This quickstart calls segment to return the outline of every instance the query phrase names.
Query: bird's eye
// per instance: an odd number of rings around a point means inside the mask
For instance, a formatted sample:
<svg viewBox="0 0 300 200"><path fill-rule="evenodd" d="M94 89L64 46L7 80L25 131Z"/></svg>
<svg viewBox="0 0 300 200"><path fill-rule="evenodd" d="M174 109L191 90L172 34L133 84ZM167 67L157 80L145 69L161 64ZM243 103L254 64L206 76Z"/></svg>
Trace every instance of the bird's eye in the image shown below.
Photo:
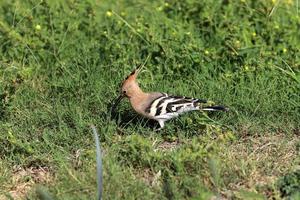
<svg viewBox="0 0 300 200"><path fill-rule="evenodd" d="M123 91L123 94L126 94L126 91Z"/></svg>

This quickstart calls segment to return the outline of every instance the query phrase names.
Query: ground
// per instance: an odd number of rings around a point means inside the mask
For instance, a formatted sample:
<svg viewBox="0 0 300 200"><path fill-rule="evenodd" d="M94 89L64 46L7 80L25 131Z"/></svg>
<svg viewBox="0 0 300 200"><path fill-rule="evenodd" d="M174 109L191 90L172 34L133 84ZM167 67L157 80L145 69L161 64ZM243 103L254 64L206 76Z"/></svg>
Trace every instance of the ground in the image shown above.
<svg viewBox="0 0 300 200"><path fill-rule="evenodd" d="M98 128L103 157L103 199L266 199L299 198L300 142L300 59L299 55L300 44L299 29L300 25L299 2L291 0L272 0L260 1L252 0L230 1L222 0L152 1L134 0L108 1L72 0L64 1L32 0L28 1L14 0L3 0L0 5L0 199L38 199L40 187L55 199L90 199L96 197L96 162L95 143L90 125L94 124ZM138 65L143 63L149 55L150 57L138 78L141 88L146 91L157 91L211 100L230 108L229 112L210 113L194 112L168 122L162 131L153 131L158 125L135 114L127 101L121 103L116 113L111 113L111 102L119 94L121 81Z"/></svg>

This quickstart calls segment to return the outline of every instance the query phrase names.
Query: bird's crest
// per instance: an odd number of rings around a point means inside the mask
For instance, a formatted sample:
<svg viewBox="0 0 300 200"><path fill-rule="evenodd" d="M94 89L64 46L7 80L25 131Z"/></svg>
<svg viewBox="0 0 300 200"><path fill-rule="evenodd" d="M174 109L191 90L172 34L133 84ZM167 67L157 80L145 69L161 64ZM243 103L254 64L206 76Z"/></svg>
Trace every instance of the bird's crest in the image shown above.
<svg viewBox="0 0 300 200"><path fill-rule="evenodd" d="M137 68L131 72L125 79L124 81L131 80L135 80L139 72L137 69L139 68Z"/></svg>

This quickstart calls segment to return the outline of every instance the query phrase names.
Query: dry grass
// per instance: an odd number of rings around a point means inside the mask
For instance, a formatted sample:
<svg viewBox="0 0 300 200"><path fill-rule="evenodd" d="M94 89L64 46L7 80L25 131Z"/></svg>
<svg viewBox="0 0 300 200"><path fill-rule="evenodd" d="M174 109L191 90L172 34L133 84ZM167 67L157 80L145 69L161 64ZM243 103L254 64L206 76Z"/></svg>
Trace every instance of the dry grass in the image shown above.
<svg viewBox="0 0 300 200"><path fill-rule="evenodd" d="M229 144L226 142L220 143L221 147L220 146L221 151L219 152L220 160L219 165L222 169L221 174L223 185L218 191L221 196L215 198L221 198L230 199L235 197L242 198L243 191L253 192L254 195L259 194L271 199L272 198L277 199L280 195L274 187L277 180L284 175L298 167L299 167L299 153L297 150L297 145L299 142L299 138L297 134L289 135L282 133L267 133L252 135L246 134L240 139ZM161 185L161 171L155 172L147 168L148 169L141 170L135 173L135 177L145 183L150 187L156 187ZM182 144L178 141L170 142L165 141L163 142L153 144L155 151L170 152L180 148ZM205 185L211 185L209 180Z"/></svg>
<svg viewBox="0 0 300 200"><path fill-rule="evenodd" d="M263 188L266 186L272 186L279 177L295 169L293 168L299 167L299 153L296 148L296 144L300 141L296 135L290 136L280 133L274 134L268 133L268 134L252 136L247 136L242 139L231 144L223 154L221 154L221 159L225 161L224 172L230 174L235 173L236 180L228 182L227 189L236 192L242 190L248 190L256 192L259 188ZM270 191L266 190L262 192L268 197L270 197Z"/></svg>
<svg viewBox="0 0 300 200"><path fill-rule="evenodd" d="M177 140L172 142L164 141L160 143L156 146L155 151L171 151L175 150L175 149L180 147L181 143L180 145L180 142Z"/></svg>
<svg viewBox="0 0 300 200"><path fill-rule="evenodd" d="M12 174L11 181L10 185L7 185L7 191L9 191L9 195L15 199L17 200L20 199L24 199L24 198L33 188L36 184L49 184L53 178L53 176L51 173L49 168L41 167L37 168L35 167L23 168L19 167L15 167ZM0 195L0 199L6 199L5 195Z"/></svg>
<svg viewBox="0 0 300 200"><path fill-rule="evenodd" d="M146 169L141 172L136 174L135 176L149 186L154 187L159 187L161 184L161 171L159 171L156 173L152 172L150 169Z"/></svg>

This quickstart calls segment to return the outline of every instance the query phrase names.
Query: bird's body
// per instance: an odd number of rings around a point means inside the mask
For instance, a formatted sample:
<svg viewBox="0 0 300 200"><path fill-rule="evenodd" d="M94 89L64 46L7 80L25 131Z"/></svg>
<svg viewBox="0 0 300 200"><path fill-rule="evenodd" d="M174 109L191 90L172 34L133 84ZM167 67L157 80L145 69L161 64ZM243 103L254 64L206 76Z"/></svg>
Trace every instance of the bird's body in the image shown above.
<svg viewBox="0 0 300 200"><path fill-rule="evenodd" d="M166 121L178 116L183 113L196 110L227 111L228 108L221 106L216 106L212 105L213 103L205 100L180 96L169 95L165 93L156 92L148 93L143 92L136 81L138 73L137 69L126 78L122 84L122 93L115 104L115 107L122 97L127 97L129 100L131 105L136 112L147 118L155 120L160 124L160 129L163 128Z"/></svg>

